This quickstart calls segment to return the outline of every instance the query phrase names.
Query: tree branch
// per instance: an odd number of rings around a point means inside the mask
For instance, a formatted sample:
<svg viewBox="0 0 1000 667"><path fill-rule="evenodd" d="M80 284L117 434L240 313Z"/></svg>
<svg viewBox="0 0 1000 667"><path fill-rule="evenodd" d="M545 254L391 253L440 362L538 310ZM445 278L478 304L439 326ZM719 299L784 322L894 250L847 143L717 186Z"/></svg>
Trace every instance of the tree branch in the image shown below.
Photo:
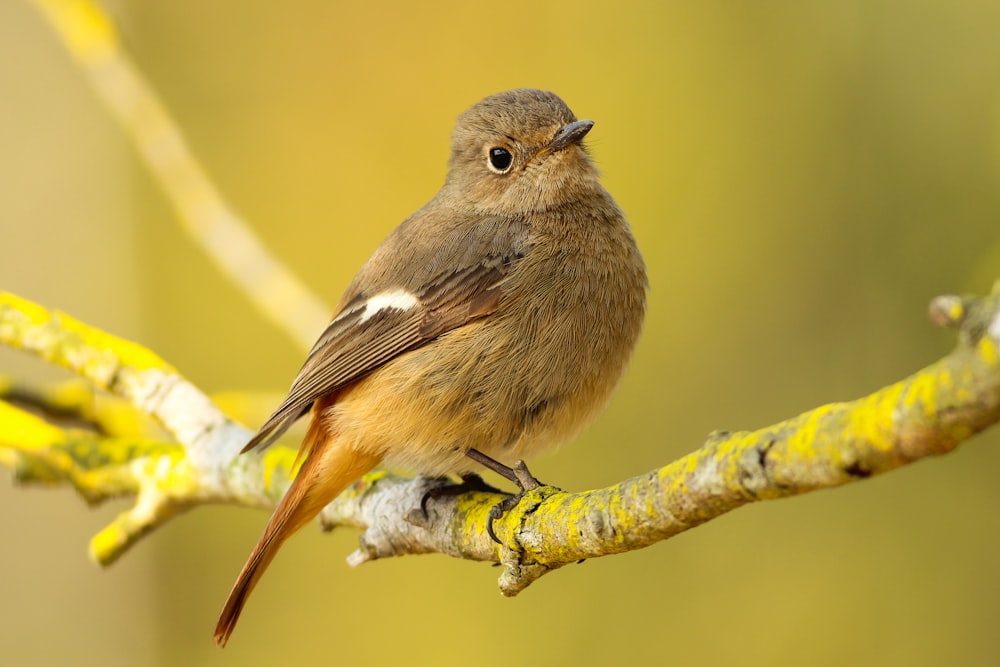
<svg viewBox="0 0 1000 667"><path fill-rule="evenodd" d="M604 489L572 494L549 486L535 489L494 525L503 546L493 543L486 531L487 515L501 495L481 492L434 498L425 517L419 508L426 490L439 482L425 478L408 479L378 471L358 481L320 514L322 527L351 526L363 529L359 549L348 558L352 565L390 556L436 552L460 558L502 563L500 587L505 596L517 594L541 575L568 563L645 547L711 520L752 501L785 497L866 479L928 456L943 454L1000 420L1000 281L989 297L940 297L931 304L931 320L959 331L958 345L950 354L907 378L854 401L826 405L757 431L715 432L696 451L664 467ZM19 481L69 482L90 502L112 495L136 495L136 504L91 541L92 556L102 565L111 562L140 537L181 511L202 504L219 502L273 508L288 484L295 452L278 446L260 456L235 454L250 433L223 416L208 399L158 357L147 350L10 295L0 293L0 342L24 349L70 369L155 417L175 437L175 443L58 428L0 401L0 463L14 467Z"/></svg>

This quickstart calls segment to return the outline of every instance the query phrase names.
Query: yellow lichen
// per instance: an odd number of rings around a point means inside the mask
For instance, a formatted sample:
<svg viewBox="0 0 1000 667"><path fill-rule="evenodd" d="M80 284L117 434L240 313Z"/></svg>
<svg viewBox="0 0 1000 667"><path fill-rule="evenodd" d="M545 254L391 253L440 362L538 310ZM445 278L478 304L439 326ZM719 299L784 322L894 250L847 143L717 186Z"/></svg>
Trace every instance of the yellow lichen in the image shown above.
<svg viewBox="0 0 1000 667"><path fill-rule="evenodd" d="M122 544L126 543L126 539L116 521L101 530L91 538L89 546L89 555L94 562L100 565L107 565L120 550Z"/></svg>
<svg viewBox="0 0 1000 667"><path fill-rule="evenodd" d="M947 315L951 322L960 322L964 314L964 307L960 299L954 299L951 303L947 311Z"/></svg>
<svg viewBox="0 0 1000 667"><path fill-rule="evenodd" d="M905 382L900 382L885 388L864 399L851 410L848 431L853 437L861 439L869 446L880 451L887 452L893 448L894 440L892 436L895 419L895 412L905 393Z"/></svg>
<svg viewBox="0 0 1000 667"><path fill-rule="evenodd" d="M998 362L998 352L996 344L989 336L983 336L980 340L977 349L982 360L988 366L995 366Z"/></svg>
<svg viewBox="0 0 1000 667"><path fill-rule="evenodd" d="M936 412L938 408L937 403L937 397L941 387L940 373L932 372L932 369L927 369L909 379L903 398L903 406L908 409L922 407L922 414L928 416Z"/></svg>
<svg viewBox="0 0 1000 667"><path fill-rule="evenodd" d="M272 491L277 480L274 475L279 474L284 477L281 481L285 482L293 478L292 461L295 453L290 449L283 447L274 447L263 453L263 481L264 489Z"/></svg>
<svg viewBox="0 0 1000 667"><path fill-rule="evenodd" d="M48 423L42 419L17 408L4 401L0 401L0 446L20 450L36 450L55 445L64 439L64 433L62 429Z"/></svg>

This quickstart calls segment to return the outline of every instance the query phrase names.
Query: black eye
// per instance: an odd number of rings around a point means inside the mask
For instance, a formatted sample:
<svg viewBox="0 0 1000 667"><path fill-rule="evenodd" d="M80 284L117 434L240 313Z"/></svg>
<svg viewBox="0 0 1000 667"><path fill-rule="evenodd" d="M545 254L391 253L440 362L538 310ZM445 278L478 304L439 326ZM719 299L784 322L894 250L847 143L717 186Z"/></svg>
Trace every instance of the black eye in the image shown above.
<svg viewBox="0 0 1000 667"><path fill-rule="evenodd" d="M498 173L505 173L511 166L513 159L512 154L507 150L501 147L494 147L489 150L489 162L492 170Z"/></svg>

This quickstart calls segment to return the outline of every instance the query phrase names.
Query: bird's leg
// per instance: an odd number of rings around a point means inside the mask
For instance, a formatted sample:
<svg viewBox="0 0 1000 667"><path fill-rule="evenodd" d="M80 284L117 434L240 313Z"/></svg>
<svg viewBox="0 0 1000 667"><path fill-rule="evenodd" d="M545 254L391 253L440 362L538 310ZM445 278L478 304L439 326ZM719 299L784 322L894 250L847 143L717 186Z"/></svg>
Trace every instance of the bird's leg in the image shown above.
<svg viewBox="0 0 1000 667"><path fill-rule="evenodd" d="M495 534L493 527L493 523L518 504L525 493L544 485L531 474L523 460L518 460L512 468L507 466L484 454L475 449L470 449L465 454L470 458L490 469L514 483L520 488L520 492L505 499L493 506L488 516L487 531L491 538L498 544L502 544Z"/></svg>
<svg viewBox="0 0 1000 667"><path fill-rule="evenodd" d="M517 485L522 491L529 491L544 485L532 475L523 460L518 460L512 468L474 449L466 450L466 455L487 468L493 471Z"/></svg>

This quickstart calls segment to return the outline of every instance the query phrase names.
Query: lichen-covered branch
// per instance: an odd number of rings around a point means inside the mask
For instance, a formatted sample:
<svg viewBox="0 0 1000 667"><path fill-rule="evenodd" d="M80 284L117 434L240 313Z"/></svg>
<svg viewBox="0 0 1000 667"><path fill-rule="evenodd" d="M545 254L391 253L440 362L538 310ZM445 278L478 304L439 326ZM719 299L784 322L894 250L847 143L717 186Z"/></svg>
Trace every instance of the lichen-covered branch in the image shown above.
<svg viewBox="0 0 1000 667"><path fill-rule="evenodd" d="M1000 419L1000 281L989 297L941 297L932 302L931 320L959 331L959 344L950 354L907 378L854 401L827 405L754 432L715 432L692 453L662 468L603 489L572 494L549 486L534 490L493 526L504 545L496 545L486 533L487 513L502 496L482 491L430 499L426 514L419 508L427 490L440 481L423 478L410 479L379 472L363 477L322 512L321 525L363 528L360 547L348 560L353 564L391 556L434 552L503 564L500 586L503 594L514 595L542 575L568 563L645 547L701 524L752 501L785 497L862 480L928 456L943 454ZM125 435L103 436L92 432L60 428L0 401L0 462L15 469L18 480L72 484L90 503L112 495L135 495L137 503L91 541L91 553L99 563L109 563L140 537L179 512L201 504L222 502L272 508L288 485L295 451L277 446L261 456L235 454L250 432L224 418L201 393L184 408L200 413L183 418L216 425L204 431L177 425L171 413L176 402L162 397L186 381L155 355L137 346L10 295L0 294L0 342L25 349L66 367L151 414L166 426L177 442Z"/></svg>
<svg viewBox="0 0 1000 667"><path fill-rule="evenodd" d="M988 298L939 297L931 305L932 321L959 330L959 345L950 355L899 382L854 401L827 405L754 432L716 432L696 451L664 467L607 488L572 494L545 486L532 492L495 526L505 546L500 549L485 536L485 516L495 498L480 493L439 501L433 522L408 509L417 506L425 488L393 480L370 480L369 485L387 487L379 494L348 493L324 512L324 520L369 528L351 562L433 550L461 557L501 561L505 567L500 582L502 593L513 596L543 574L568 563L649 546L754 501L781 498L862 480L931 455L943 454L1000 420L1000 281ZM384 506L392 497L393 509Z"/></svg>
<svg viewBox="0 0 1000 667"><path fill-rule="evenodd" d="M283 492L282 483L270 484L271 478L286 479L295 454L288 449L276 449L263 458L235 456L250 433L220 412L211 400L158 356L142 347L89 326L62 313L53 312L14 295L0 292L0 343L27 351L79 375L94 387L118 397L158 422L173 440L169 446L138 431L134 433L112 429L107 437L82 429L56 427L6 402L0 415L0 460L14 467L22 481L69 482L90 502L125 494L136 494L138 503L91 543L92 557L105 564L116 559L141 536L192 503L227 502L259 506L271 505ZM286 473L274 476L275 469Z"/></svg>
<svg viewBox="0 0 1000 667"><path fill-rule="evenodd" d="M130 401L135 407L152 416L186 448L188 457L207 469L230 460L246 438L245 430L231 422L207 397L158 356L144 348L86 325L63 313L53 312L8 293L0 293L0 342L33 353L50 362L77 373L95 386Z"/></svg>

